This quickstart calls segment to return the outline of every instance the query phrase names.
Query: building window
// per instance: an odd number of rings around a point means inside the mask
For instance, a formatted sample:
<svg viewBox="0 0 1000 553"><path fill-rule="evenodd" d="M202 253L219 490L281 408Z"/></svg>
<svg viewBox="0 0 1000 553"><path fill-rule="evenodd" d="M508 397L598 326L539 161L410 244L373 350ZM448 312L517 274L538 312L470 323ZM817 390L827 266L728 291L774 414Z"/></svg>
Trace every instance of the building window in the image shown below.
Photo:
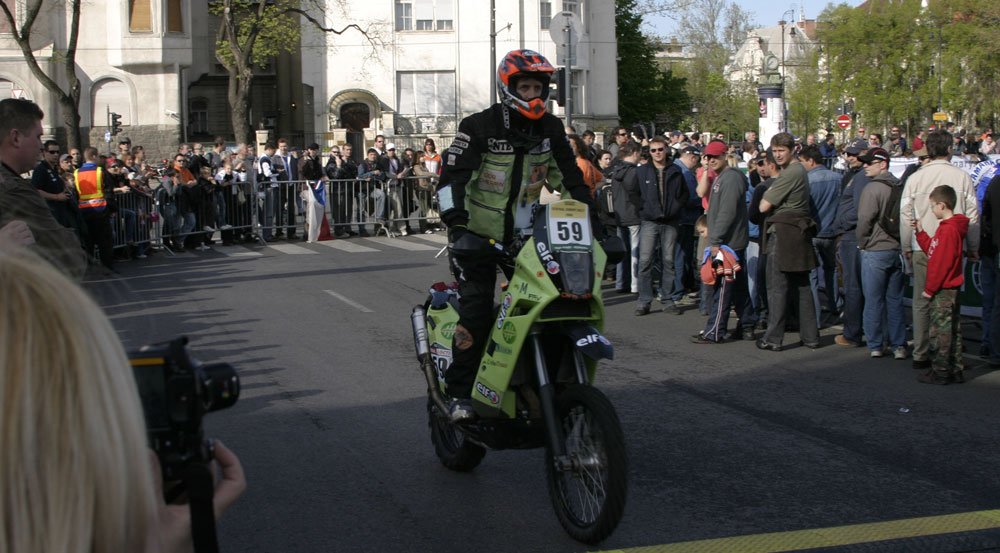
<svg viewBox="0 0 1000 553"><path fill-rule="evenodd" d="M581 2L578 0L563 0L562 5L563 11L567 11L573 13L579 17L581 16Z"/></svg>
<svg viewBox="0 0 1000 553"><path fill-rule="evenodd" d="M413 30L413 16L412 12L413 6L411 1L396 0L395 9L395 15L396 19L395 28L398 31L408 31Z"/></svg>
<svg viewBox="0 0 1000 553"><path fill-rule="evenodd" d="M203 98L195 98L190 101L189 116L189 134L208 134L208 101Z"/></svg>
<svg viewBox="0 0 1000 553"><path fill-rule="evenodd" d="M397 72L398 88L398 103L397 112L403 115L450 115L456 113L455 74L452 70L445 72Z"/></svg>
<svg viewBox="0 0 1000 553"><path fill-rule="evenodd" d="M546 30L550 28L550 26L552 15L552 2L547 0L543 0L539 2L540 25L540 29Z"/></svg>
<svg viewBox="0 0 1000 553"><path fill-rule="evenodd" d="M167 31L173 33L184 33L182 7L182 0L166 0L167 14Z"/></svg>
<svg viewBox="0 0 1000 553"><path fill-rule="evenodd" d="M396 31L414 30L421 31L453 31L453 23L454 0L396 0Z"/></svg>
<svg viewBox="0 0 1000 553"><path fill-rule="evenodd" d="M152 32L151 0L129 0L129 32Z"/></svg>

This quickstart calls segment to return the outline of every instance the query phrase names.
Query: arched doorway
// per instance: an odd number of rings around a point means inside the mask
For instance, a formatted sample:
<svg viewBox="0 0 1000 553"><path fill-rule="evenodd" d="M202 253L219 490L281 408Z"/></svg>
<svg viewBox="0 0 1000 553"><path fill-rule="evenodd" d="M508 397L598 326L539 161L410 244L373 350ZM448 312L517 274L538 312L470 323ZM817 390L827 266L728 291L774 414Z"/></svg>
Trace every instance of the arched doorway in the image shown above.
<svg viewBox="0 0 1000 553"><path fill-rule="evenodd" d="M360 102L353 102L342 105L340 111L340 119L343 126L349 132L361 132L369 125L371 120L370 109L368 105Z"/></svg>
<svg viewBox="0 0 1000 553"><path fill-rule="evenodd" d="M364 135L363 130L370 125L371 117L370 107L367 104L358 102L351 102L342 105L340 111L340 122L347 131L346 135L347 143L352 144L352 156L356 162L365 157L364 146Z"/></svg>

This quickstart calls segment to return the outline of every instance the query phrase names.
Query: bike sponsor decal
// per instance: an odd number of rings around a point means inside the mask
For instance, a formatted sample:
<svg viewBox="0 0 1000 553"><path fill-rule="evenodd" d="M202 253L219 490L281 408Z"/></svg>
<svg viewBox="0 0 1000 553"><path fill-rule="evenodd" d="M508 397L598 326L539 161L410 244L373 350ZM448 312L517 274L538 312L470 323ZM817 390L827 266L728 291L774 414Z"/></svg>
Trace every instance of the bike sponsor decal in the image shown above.
<svg viewBox="0 0 1000 553"><path fill-rule="evenodd" d="M443 324L441 328L441 333L442 337L449 340L453 338L456 326L456 323L452 322Z"/></svg>
<svg viewBox="0 0 1000 553"><path fill-rule="evenodd" d="M476 388L477 392L487 399L494 405L499 403L499 395L494 391L489 388L480 382L476 382Z"/></svg>
<svg viewBox="0 0 1000 553"><path fill-rule="evenodd" d="M546 263L554 260L550 251L547 244L543 242L538 242L536 245L536 249L542 261Z"/></svg>
<svg viewBox="0 0 1000 553"><path fill-rule="evenodd" d="M528 291L529 286L527 282L521 282L518 288L520 293L525 295Z"/></svg>
<svg viewBox="0 0 1000 553"><path fill-rule="evenodd" d="M445 373L450 366L452 361L452 350L436 342L430 345L430 349L431 355L437 374L439 380L444 381Z"/></svg>
<svg viewBox="0 0 1000 553"><path fill-rule="evenodd" d="M501 331L501 335L504 342L508 344L512 344L515 342L517 333L514 325L510 321L503 324Z"/></svg>
<svg viewBox="0 0 1000 553"><path fill-rule="evenodd" d="M577 340L576 345L580 347L586 346L590 344L600 343L609 346L612 344L605 336L598 334L594 333L586 336Z"/></svg>
<svg viewBox="0 0 1000 553"><path fill-rule="evenodd" d="M504 321L507 315L509 309L512 304L513 300L511 293L507 293L503 298L497 322L497 329L502 329Z"/></svg>
<svg viewBox="0 0 1000 553"><path fill-rule="evenodd" d="M546 267L546 271L551 275L557 275L560 271L560 266L556 261L552 260L547 262Z"/></svg>

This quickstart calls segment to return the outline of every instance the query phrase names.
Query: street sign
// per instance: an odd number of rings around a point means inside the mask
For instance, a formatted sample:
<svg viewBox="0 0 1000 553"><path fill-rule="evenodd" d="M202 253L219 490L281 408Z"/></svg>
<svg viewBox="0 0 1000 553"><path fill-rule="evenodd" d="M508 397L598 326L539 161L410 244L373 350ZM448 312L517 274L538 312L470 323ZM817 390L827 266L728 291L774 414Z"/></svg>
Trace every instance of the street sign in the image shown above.
<svg viewBox="0 0 1000 553"><path fill-rule="evenodd" d="M564 11L555 14L551 17L549 29L550 36L557 45L561 45L565 44L568 38L571 45L576 46L580 36L582 27L582 23L575 13L568 11ZM567 36L567 27L569 31Z"/></svg>
<svg viewBox="0 0 1000 553"><path fill-rule="evenodd" d="M943 122L948 121L948 117L947 113L943 112L935 112L933 115L933 120L935 121L939 121Z"/></svg>
<svg viewBox="0 0 1000 553"><path fill-rule="evenodd" d="M846 114L843 114L838 117L836 121L838 127L842 129L846 129L850 127L852 120L850 116Z"/></svg>

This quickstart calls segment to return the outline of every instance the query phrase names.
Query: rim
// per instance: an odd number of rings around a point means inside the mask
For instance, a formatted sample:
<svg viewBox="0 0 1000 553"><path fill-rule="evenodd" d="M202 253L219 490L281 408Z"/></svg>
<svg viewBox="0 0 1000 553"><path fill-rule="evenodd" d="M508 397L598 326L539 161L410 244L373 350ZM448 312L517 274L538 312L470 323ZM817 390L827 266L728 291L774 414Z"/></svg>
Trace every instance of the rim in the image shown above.
<svg viewBox="0 0 1000 553"><path fill-rule="evenodd" d="M452 451L456 451L462 447L464 443L464 434L455 428L454 425L443 422L439 420L434 420L437 427L439 437L443 446Z"/></svg>
<svg viewBox="0 0 1000 553"><path fill-rule="evenodd" d="M592 416L582 405L573 407L563 419L563 428L566 438L566 452L572 463L572 468L557 472L560 492L568 513L582 526L595 523L601 513L607 497L608 470L603 441L592 420Z"/></svg>

